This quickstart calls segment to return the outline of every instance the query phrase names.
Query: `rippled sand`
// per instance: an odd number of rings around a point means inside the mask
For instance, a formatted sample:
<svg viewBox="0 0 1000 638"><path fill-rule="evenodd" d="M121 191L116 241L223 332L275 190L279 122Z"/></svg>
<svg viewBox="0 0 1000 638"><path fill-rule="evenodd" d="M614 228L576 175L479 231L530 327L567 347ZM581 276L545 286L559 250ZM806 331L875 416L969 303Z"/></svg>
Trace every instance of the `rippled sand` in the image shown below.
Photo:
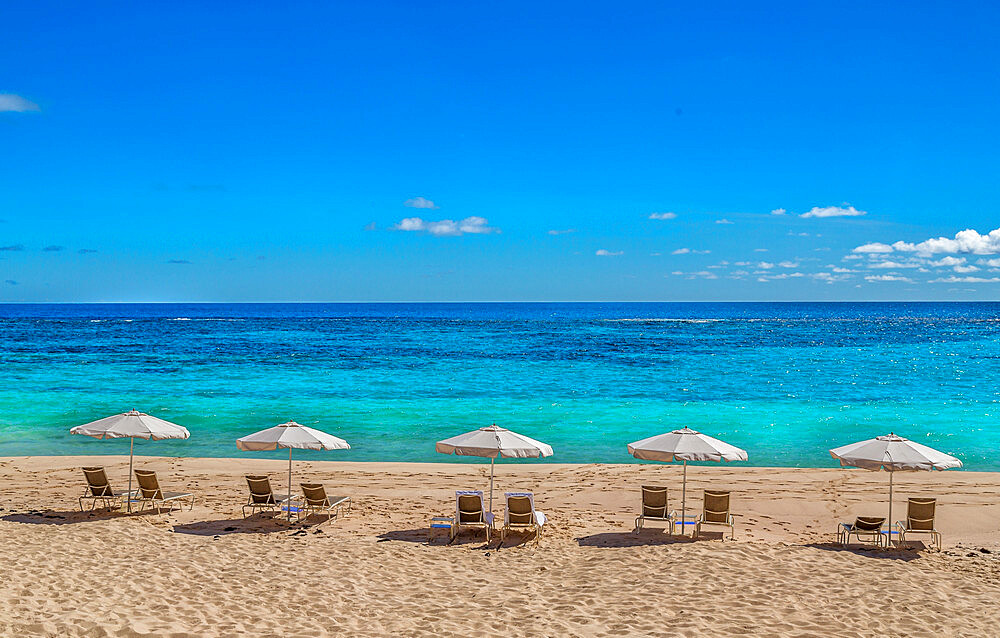
<svg viewBox="0 0 1000 638"><path fill-rule="evenodd" d="M332 492L352 494L355 504L350 517L302 526L258 518L244 521L238 511L246 497L245 472L269 472L276 487L285 483L282 461L144 458L135 465L156 470L165 489L192 489L199 498L193 511L163 515L80 514L74 510L83 485L81 464L104 464L114 484L126 484L127 457L18 457L0 461L0 635L123 636L508 635L512 636L731 635L992 635L1000 624L1000 508L1000 474L964 472L897 474L897 514L902 515L907 495L937 495L945 552L915 549L886 551L842 550L832 545L835 521L885 510L886 475L853 470L741 469L727 466L689 468L689 505L697 510L705 486L733 489L737 540L677 541L654 529L631 534L641 483L668 484L674 507L680 508L680 468L663 465L499 465L498 489L532 490L550 521L539 547L513 538L501 548L470 532L449 546L441 536L428 546L425 526L430 516L451 513L455 488L484 488L488 465L296 462L296 480L322 480Z"/></svg>

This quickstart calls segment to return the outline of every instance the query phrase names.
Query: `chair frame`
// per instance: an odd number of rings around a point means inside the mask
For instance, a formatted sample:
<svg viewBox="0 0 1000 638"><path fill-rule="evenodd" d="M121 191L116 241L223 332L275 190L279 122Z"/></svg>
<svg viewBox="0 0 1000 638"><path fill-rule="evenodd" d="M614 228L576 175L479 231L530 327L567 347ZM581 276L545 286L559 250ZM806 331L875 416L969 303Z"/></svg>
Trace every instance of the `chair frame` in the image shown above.
<svg viewBox="0 0 1000 638"><path fill-rule="evenodd" d="M858 516L854 523L846 523L842 522L838 525L837 536L837 542L843 546L847 546L850 542L851 536L855 536L859 543L864 543L864 539L873 540L876 547L884 547L888 545L888 540L882 528L886 521L886 517L868 517ZM874 524L878 521L876 529L858 529L858 522L863 519L870 519L865 524Z"/></svg>
<svg viewBox="0 0 1000 638"><path fill-rule="evenodd" d="M487 512L484 496L482 490L460 490L455 492L455 515L453 526L452 538L457 537L461 532L463 527L485 529L487 544L491 539L491 533L495 533L495 515L491 512ZM461 502L463 497L478 497L480 507L475 510L461 510ZM480 521L463 521L463 515L472 516L479 515Z"/></svg>
<svg viewBox="0 0 1000 638"><path fill-rule="evenodd" d="M535 532L535 546L537 547L540 541L544 524L538 523L538 515L543 513L537 511L534 506L533 493L525 492L509 492L505 494L505 515L504 525L501 530L501 544L505 541L506 535L510 532ZM510 522L511 513L510 508L510 503L512 499L526 499L530 506L530 521L525 523L519 522ZM517 513L516 516L528 516L528 513Z"/></svg>
<svg viewBox="0 0 1000 638"><path fill-rule="evenodd" d="M242 506L242 512L244 520L256 513L265 511L276 512L281 512L281 507L286 503L290 503L296 499L291 495L287 495L283 498L278 498L270 484L268 475L245 475L250 492L247 503ZM259 493L254 492L253 482L267 482L268 491ZM263 502L253 500L256 498L265 499ZM250 514L246 513L249 508Z"/></svg>
<svg viewBox="0 0 1000 638"><path fill-rule="evenodd" d="M300 522L312 514L327 513L327 522L336 516L339 520L342 513L345 517L351 510L351 498L347 496L330 497L326 493L324 485L319 483L300 483L300 487L303 491L302 505L298 509L296 520ZM307 489L321 489L324 496L320 499L310 499L307 493Z"/></svg>
<svg viewBox="0 0 1000 638"><path fill-rule="evenodd" d="M935 524L936 516L936 498L912 497L908 499L908 507L907 516L905 521L897 521L896 526L899 537L899 543L902 544L906 542L906 536L913 534L930 534L933 546L937 551L941 551L942 547L942 535L936 528ZM910 508L914 505L932 505L934 510L930 519L918 519L911 517ZM911 521L919 523L929 523L930 527L927 529L912 528Z"/></svg>
<svg viewBox="0 0 1000 638"><path fill-rule="evenodd" d="M635 520L635 526L634 530L637 535L640 532L646 520L658 522L668 522L668 535L674 535L677 516L676 510L672 510L668 511L669 507L668 490L666 487L641 485L642 499L642 513ZM660 494L661 492L664 496L664 504L662 507L647 504L647 495ZM647 510L660 510L663 515L647 514Z"/></svg>
<svg viewBox="0 0 1000 638"><path fill-rule="evenodd" d="M137 512L142 512L148 504L159 512L167 506L168 513L173 511L176 503L178 509L183 510L183 505L177 502L187 499L189 511L193 509L195 499L193 493L177 492L165 492L159 485L155 471L149 470L134 470L141 487L136 490L137 494L130 499L134 502L138 501L139 505ZM142 487L142 478L152 478L156 485L155 489ZM151 491L152 495L147 496Z"/></svg>
<svg viewBox="0 0 1000 638"><path fill-rule="evenodd" d="M132 492L125 490L116 491L111 489L105 467L82 467L87 483L83 495L79 497L79 506L81 511L87 511L84 506L84 501L91 500L92 504L89 511L95 511L97 501L101 500L104 505L104 509L115 510L122 508L124 498L131 496ZM91 474L99 473L104 476L104 485L98 485L91 482Z"/></svg>
<svg viewBox="0 0 1000 638"><path fill-rule="evenodd" d="M728 497L727 509L723 511L718 511L708 510L704 501L703 502L703 510L696 524L693 538L697 539L700 534L702 525L717 525L729 527L731 540L735 539L735 523L734 518L731 512L731 491L721 491L705 490L703 499L708 495L720 497L724 495ZM721 515L725 514L725 521L711 521L706 519L706 514ZM723 532L723 540L725 538Z"/></svg>

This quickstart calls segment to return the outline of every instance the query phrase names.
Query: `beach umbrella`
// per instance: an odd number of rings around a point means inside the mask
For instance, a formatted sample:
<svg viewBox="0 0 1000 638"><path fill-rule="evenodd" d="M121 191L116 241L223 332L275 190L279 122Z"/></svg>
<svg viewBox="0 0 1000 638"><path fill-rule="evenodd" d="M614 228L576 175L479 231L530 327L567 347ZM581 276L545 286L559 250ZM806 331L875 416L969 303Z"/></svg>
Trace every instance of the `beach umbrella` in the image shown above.
<svg viewBox="0 0 1000 638"><path fill-rule="evenodd" d="M851 466L876 471L884 469L889 473L889 489L888 522L891 535L892 516L893 474L897 471L921 471L942 470L962 467L962 463L959 459L929 447L891 433L886 436L881 436L835 448L830 450L831 457L840 461L841 466Z"/></svg>
<svg viewBox="0 0 1000 638"><path fill-rule="evenodd" d="M466 456L486 457L491 459L490 478L490 511L492 511L495 458L499 456L507 458L533 458L546 457L554 454L551 446L501 427L495 424L440 441L436 443L436 452Z"/></svg>
<svg viewBox="0 0 1000 638"><path fill-rule="evenodd" d="M748 461L748 455L746 451L686 427L628 444L627 449L636 459L668 462L683 461L683 471L681 532L683 535L686 522L686 465L688 461Z"/></svg>
<svg viewBox="0 0 1000 638"><path fill-rule="evenodd" d="M190 435L189 431L183 427L133 409L128 412L107 417L82 425L71 428L70 433L89 436L100 439L119 438L130 438L129 480L128 485L129 496L127 504L128 511L131 511L131 492L133 465L134 439L139 438L150 440L175 439L187 439Z"/></svg>
<svg viewBox="0 0 1000 638"><path fill-rule="evenodd" d="M236 441L238 449L246 451L263 451L288 448L289 453L288 476L288 498L292 496L292 449L321 450L350 449L350 445L344 440L316 429L301 425L292 420L238 439ZM291 507L289 503L288 510L288 517L291 521Z"/></svg>

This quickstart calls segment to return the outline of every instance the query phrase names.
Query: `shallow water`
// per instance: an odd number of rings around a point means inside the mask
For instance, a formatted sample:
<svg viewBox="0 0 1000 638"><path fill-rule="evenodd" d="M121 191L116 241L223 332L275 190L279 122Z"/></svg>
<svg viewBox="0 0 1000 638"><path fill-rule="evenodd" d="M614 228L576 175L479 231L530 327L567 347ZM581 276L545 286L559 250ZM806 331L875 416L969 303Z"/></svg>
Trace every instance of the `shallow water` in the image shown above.
<svg viewBox="0 0 1000 638"><path fill-rule="evenodd" d="M552 462L630 462L625 443L686 424L749 450L752 465L832 466L828 448L891 431L959 456L969 469L999 470L1000 304L989 303L603 304L286 304L0 305L0 455L127 453L128 441L101 441L67 434L71 426L134 407L187 426L193 434L189 441L136 442L136 453L193 456L242 456L233 439L292 418L348 439L352 451L299 453L317 459L437 461L459 460L434 453L434 441L494 422L550 443L556 450Z"/></svg>

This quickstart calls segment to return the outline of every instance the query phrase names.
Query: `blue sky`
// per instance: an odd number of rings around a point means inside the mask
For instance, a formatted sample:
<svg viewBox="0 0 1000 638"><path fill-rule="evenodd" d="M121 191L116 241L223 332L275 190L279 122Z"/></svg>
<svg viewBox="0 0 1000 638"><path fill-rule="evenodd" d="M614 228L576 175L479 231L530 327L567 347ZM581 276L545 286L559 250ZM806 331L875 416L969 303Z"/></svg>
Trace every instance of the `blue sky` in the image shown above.
<svg viewBox="0 0 1000 638"><path fill-rule="evenodd" d="M1000 190L1000 98L997 7L976 4L812 5L581 3L379 3L270 5L211 3L59 5L40 2L4 8L0 28L0 301L291 301L996 299L1000 288Z"/></svg>

